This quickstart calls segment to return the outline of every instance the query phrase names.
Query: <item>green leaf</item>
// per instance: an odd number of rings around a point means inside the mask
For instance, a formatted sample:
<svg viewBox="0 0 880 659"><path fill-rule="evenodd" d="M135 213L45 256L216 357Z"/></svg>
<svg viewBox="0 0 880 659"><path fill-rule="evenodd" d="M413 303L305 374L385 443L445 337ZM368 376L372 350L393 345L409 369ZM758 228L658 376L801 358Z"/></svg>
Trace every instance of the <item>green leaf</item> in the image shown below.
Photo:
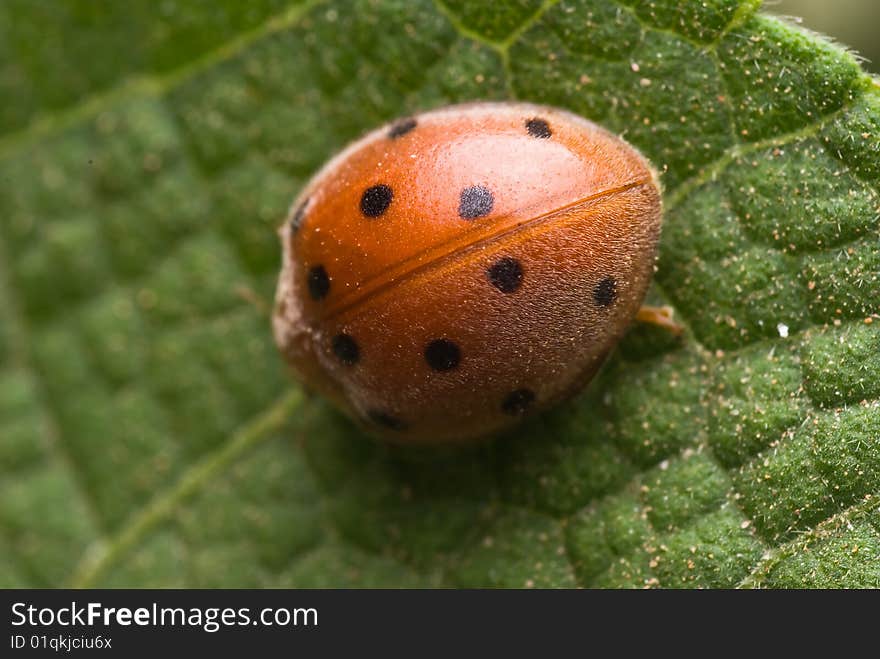
<svg viewBox="0 0 880 659"><path fill-rule="evenodd" d="M371 586L880 587L880 98L880 89L844 50L761 14L755 0L510 0L486 6L466 0L401 0L124 3L64 0L51 5L13 0L0 5L0 456L0 586ZM659 267L650 299L673 306L688 331L680 341L647 327L634 327L597 379L579 397L491 444L455 451L410 451L379 446L287 377L258 300L271 300L280 252L274 230L301 185L334 152L360 133L393 117L459 100L518 98L564 106L627 136L663 171L666 212Z"/></svg>

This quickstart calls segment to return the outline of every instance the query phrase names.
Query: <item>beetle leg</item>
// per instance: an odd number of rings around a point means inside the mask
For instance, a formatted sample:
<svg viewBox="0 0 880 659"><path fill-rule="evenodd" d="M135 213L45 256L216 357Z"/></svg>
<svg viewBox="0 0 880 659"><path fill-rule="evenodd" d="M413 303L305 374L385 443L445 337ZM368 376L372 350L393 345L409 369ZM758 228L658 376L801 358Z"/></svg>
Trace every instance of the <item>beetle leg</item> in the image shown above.
<svg viewBox="0 0 880 659"><path fill-rule="evenodd" d="M264 298L250 287L244 284L235 285L234 291L235 295L256 310L258 314L267 318L272 317L272 305Z"/></svg>
<svg viewBox="0 0 880 659"><path fill-rule="evenodd" d="M636 321L655 325L677 336L683 332L684 327L675 322L672 317L674 312L672 308L668 306L657 307L653 306L642 306L637 313L635 317Z"/></svg>

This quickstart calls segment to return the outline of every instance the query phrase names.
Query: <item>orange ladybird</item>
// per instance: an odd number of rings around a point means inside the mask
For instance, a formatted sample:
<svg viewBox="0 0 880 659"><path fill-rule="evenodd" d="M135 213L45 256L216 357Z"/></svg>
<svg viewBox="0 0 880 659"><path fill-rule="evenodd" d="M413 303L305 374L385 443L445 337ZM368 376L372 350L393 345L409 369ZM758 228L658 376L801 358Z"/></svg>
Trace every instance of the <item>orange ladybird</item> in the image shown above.
<svg viewBox="0 0 880 659"><path fill-rule="evenodd" d="M304 382L328 396L372 433L400 444L459 442L492 434L579 391L593 376L641 306L652 272L661 222L661 197L657 176L645 158L630 145L595 124L561 109L521 103L478 103L444 108L405 118L369 133L331 160L304 189L280 231L283 255L273 327L280 350Z"/></svg>

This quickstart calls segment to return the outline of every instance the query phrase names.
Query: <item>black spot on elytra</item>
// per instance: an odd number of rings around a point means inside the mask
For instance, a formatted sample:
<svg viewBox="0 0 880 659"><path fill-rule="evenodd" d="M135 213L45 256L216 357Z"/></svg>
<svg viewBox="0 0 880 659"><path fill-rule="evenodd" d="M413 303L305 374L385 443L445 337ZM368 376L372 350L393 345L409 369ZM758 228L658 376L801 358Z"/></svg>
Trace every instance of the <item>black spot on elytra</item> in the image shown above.
<svg viewBox="0 0 880 659"><path fill-rule="evenodd" d="M487 271L487 276L491 284L504 293L512 293L520 287L523 279L523 270L519 261L511 257L503 257L490 266Z"/></svg>
<svg viewBox="0 0 880 659"><path fill-rule="evenodd" d="M293 233L296 233L299 229L304 219L306 209L311 199L307 198L301 202L294 212L290 222L290 228Z"/></svg>
<svg viewBox="0 0 880 659"><path fill-rule="evenodd" d="M388 133L388 137L392 139L398 138L412 131L417 125L416 119L411 117L407 117L398 120L393 123L389 129Z"/></svg>
<svg viewBox="0 0 880 659"><path fill-rule="evenodd" d="M607 276L600 281L594 288L593 295L595 302L600 306L606 307L611 305L617 297L617 284L615 279L611 276Z"/></svg>
<svg viewBox="0 0 880 659"><path fill-rule="evenodd" d="M551 137L552 132L546 120L539 118L531 118L526 123L526 127L529 134L534 137L539 138L546 139Z"/></svg>
<svg viewBox="0 0 880 659"><path fill-rule="evenodd" d="M403 420L384 411L374 409L367 411L367 416L369 421L376 425L392 430L399 431L406 429L407 425Z"/></svg>
<svg viewBox="0 0 880 659"><path fill-rule="evenodd" d="M535 400L535 393L531 390L526 388L522 388L513 391L506 396L502 402L501 409L504 413L512 416L516 416L524 414Z"/></svg>
<svg viewBox="0 0 880 659"><path fill-rule="evenodd" d="M451 370L459 365L461 358L461 353L457 344L447 339L436 339L428 344L424 353L425 358L429 366L434 370L440 372Z"/></svg>
<svg viewBox="0 0 880 659"><path fill-rule="evenodd" d="M374 218L381 216L387 209L391 203L393 198L393 192L390 186L383 184L377 184L365 190L362 195L360 205L361 212L367 217Z"/></svg>
<svg viewBox="0 0 880 659"><path fill-rule="evenodd" d="M315 300L321 300L328 294L330 287L330 281L327 273L325 269L322 265L312 266L308 273L307 280L307 284L310 296Z"/></svg>
<svg viewBox="0 0 880 659"><path fill-rule="evenodd" d="M360 353L358 344L351 336L345 333L340 333L333 337L332 342L332 349L337 358L343 363L347 365L354 365L359 359Z"/></svg>
<svg viewBox="0 0 880 659"><path fill-rule="evenodd" d="M484 186L472 186L462 190L460 194L459 214L462 219L475 219L489 214L493 208L494 202L494 198L492 192Z"/></svg>

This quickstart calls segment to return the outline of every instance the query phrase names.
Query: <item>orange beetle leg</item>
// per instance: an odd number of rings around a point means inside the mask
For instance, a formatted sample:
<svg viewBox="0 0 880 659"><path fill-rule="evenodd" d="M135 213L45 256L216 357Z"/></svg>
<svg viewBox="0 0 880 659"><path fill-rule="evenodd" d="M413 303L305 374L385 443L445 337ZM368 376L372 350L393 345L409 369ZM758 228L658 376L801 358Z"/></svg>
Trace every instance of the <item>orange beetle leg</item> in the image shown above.
<svg viewBox="0 0 880 659"><path fill-rule="evenodd" d="M272 305L264 298L250 287L244 284L240 284L235 286L234 292L237 297L249 304L261 315L268 318L272 316Z"/></svg>
<svg viewBox="0 0 880 659"><path fill-rule="evenodd" d="M664 329L677 336L683 332L684 328L680 325L673 321L673 309L668 306L657 307L651 306L642 306L637 313L635 318L639 322L652 324Z"/></svg>

